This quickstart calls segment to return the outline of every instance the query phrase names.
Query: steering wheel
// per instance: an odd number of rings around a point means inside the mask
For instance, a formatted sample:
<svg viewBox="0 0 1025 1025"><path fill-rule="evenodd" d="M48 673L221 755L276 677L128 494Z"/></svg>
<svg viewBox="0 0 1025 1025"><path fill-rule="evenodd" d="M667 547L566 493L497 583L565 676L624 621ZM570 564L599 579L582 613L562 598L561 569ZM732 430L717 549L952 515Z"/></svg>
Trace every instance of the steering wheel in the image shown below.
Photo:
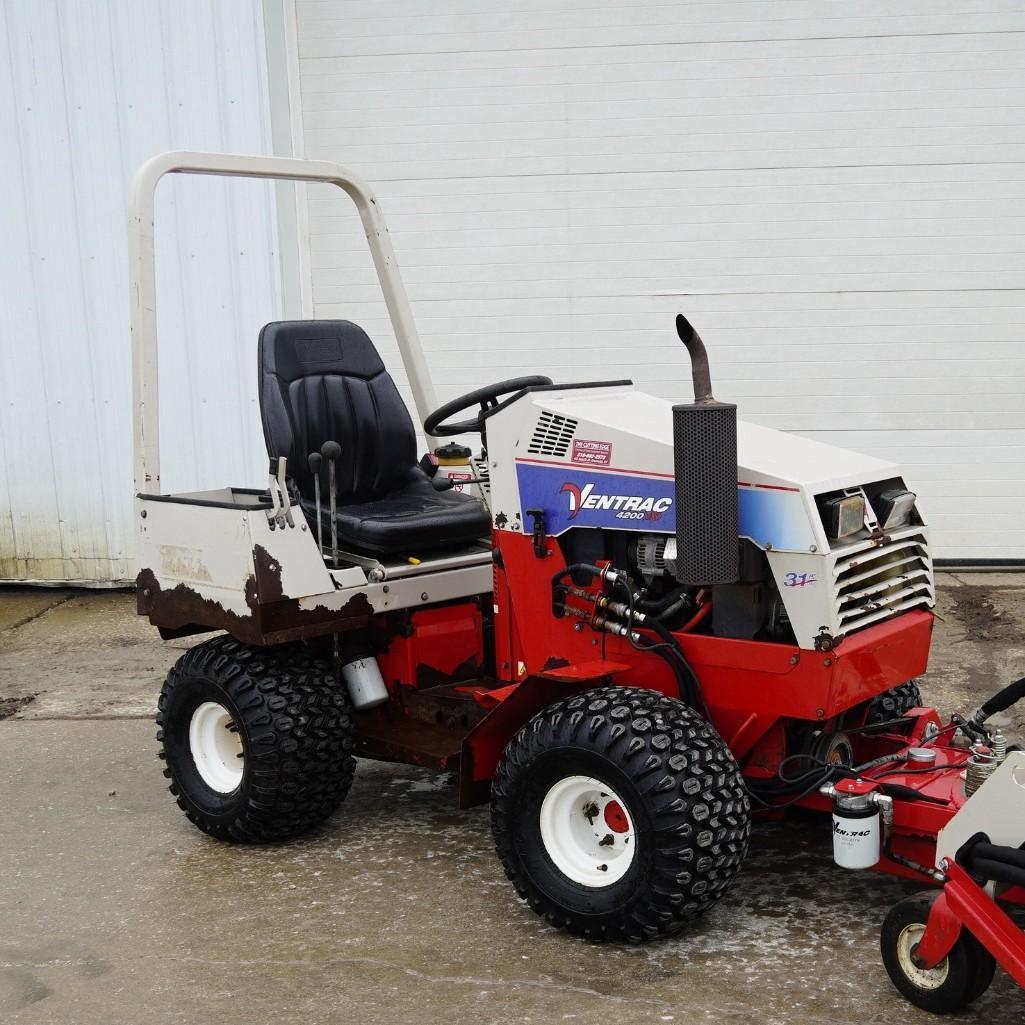
<svg viewBox="0 0 1025 1025"><path fill-rule="evenodd" d="M424 421L424 432L431 436L452 436L467 433L483 433L485 412L497 406L500 397L530 387L551 385L552 381L548 376L534 375L510 379L486 386L465 394L443 405L430 414ZM477 404L481 408L475 419L446 423L449 418Z"/></svg>

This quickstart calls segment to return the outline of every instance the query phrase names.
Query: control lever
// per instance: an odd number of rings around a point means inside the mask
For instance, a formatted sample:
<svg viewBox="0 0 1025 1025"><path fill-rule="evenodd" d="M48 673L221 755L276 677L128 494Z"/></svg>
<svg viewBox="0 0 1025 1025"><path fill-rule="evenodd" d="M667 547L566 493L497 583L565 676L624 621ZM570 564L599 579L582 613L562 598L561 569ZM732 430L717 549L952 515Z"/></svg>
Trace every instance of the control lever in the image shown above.
<svg viewBox="0 0 1025 1025"><path fill-rule="evenodd" d="M321 455L328 464L329 486L329 501L331 528L332 566L338 569L338 550L336 514L337 500L336 463L341 454L341 447L336 441L325 441L321 449Z"/></svg>
<svg viewBox="0 0 1025 1025"><path fill-rule="evenodd" d="M322 460L322 455L318 452L311 452L308 457L309 468L314 477L315 501L318 546L322 559L324 555L323 544L323 532L321 508L321 485L320 476Z"/></svg>
<svg viewBox="0 0 1025 1025"><path fill-rule="evenodd" d="M267 517L272 530L278 525L281 513L281 502L277 486L278 459L272 456L269 461L268 478L268 491L272 507L267 512Z"/></svg>
<svg viewBox="0 0 1025 1025"><path fill-rule="evenodd" d="M277 459L277 485L279 490L282 508L279 517L278 526L284 528L286 521L288 526L294 528L295 524L291 509L291 503L287 483L287 457L282 456Z"/></svg>
<svg viewBox="0 0 1025 1025"><path fill-rule="evenodd" d="M329 486L329 500L331 528L332 567L338 569L337 523L336 519L337 497L336 461L341 456L341 447L337 442L328 440L322 444L321 455L328 464ZM332 637L332 644L333 666L336 681L340 684L342 679L338 632L333 632Z"/></svg>

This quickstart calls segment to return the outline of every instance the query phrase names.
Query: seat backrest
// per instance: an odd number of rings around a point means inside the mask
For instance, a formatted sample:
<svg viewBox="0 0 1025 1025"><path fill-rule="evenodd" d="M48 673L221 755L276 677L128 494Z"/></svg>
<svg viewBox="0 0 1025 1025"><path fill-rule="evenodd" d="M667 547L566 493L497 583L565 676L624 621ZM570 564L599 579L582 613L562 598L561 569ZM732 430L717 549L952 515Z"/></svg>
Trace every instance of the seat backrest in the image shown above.
<svg viewBox="0 0 1025 1025"><path fill-rule="evenodd" d="M273 322L263 327L259 339L260 407L269 457L287 456L287 471L303 497L311 498L315 489L307 457L330 439L338 442L342 451L336 467L339 503L378 498L409 475L416 462L416 437L408 410L368 335L361 327L343 320ZM322 471L326 497L327 467Z"/></svg>

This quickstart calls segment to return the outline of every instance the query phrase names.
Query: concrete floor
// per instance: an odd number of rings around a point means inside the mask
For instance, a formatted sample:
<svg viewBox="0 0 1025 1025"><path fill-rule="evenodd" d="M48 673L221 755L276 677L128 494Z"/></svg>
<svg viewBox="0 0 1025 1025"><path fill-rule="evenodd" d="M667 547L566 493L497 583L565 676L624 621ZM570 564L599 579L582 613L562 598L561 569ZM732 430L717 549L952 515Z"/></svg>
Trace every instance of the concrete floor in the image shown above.
<svg viewBox="0 0 1025 1025"><path fill-rule="evenodd" d="M804 1025L934 1022L896 997L876 953L879 923L889 906L916 886L871 874L847 874L831 865L828 830L817 818L758 825L750 858L733 892L703 921L680 938L637 948L591 946L548 929L517 901L493 853L485 808L459 813L448 780L419 770L362 762L348 803L320 832L299 842L259 849L222 846L191 828L165 792L150 719L162 676L188 642L164 643L132 613L131 595L0 590L0 1019L6 1022L115 1025L200 1022L349 1023L573 1022ZM1025 578L1011 576L943 576L936 648L923 688L930 703L967 710L1025 667L1019 624L1025 615ZM1025 999L1000 970L991 991L959 1021L1025 1020ZM1018 714L1011 731L1025 737L1025 718Z"/></svg>

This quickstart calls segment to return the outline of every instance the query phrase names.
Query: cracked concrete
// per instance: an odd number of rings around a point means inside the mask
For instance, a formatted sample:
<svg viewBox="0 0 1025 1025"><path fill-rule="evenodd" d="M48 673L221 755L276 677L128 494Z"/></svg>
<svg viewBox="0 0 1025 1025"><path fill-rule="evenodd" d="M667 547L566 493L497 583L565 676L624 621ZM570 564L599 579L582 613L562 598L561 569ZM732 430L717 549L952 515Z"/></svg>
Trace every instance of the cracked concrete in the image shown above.
<svg viewBox="0 0 1025 1025"><path fill-rule="evenodd" d="M757 825L750 859L730 896L682 937L638 948L590 945L549 929L517 900L493 853L486 809L458 812L450 780L407 767L361 762L351 797L325 827L302 841L262 848L224 847L194 830L166 794L150 723L131 717L150 716L161 677L189 642L162 643L145 623L132 617L131 595L104 593L0 593L0 699L38 695L0 725L0 1020L21 1025L193 1025L199 1021L399 1025L468 1022L685 1023L689 1025L922 1025L936 1020L899 1000L880 966L877 929L887 909L916 884L832 867L828 831L815 816ZM934 660L922 688L943 709L973 707L1000 684L1023 673L1025 647L1016 630L1025 609L1025 579L974 576L943 579ZM1025 1018L1024 997L999 970L993 989L958 1021L1018 1021ZM1014 729L1025 736L1025 720L1018 714Z"/></svg>

